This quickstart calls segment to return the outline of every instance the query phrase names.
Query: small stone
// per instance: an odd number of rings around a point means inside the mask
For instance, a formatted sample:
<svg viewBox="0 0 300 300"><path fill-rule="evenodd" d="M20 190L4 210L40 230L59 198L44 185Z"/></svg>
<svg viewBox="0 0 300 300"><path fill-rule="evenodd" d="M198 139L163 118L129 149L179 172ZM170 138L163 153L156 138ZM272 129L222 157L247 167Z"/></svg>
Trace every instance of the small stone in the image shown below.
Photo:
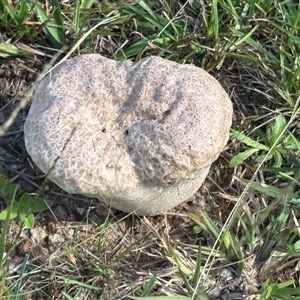
<svg viewBox="0 0 300 300"><path fill-rule="evenodd" d="M33 244L39 244L43 246L46 242L46 238L48 237L46 230L40 227L36 227L30 230L30 237L32 241Z"/></svg>
<svg viewBox="0 0 300 300"><path fill-rule="evenodd" d="M56 233L52 235L49 235L48 240L49 245L53 246L58 244L62 244L64 242L64 238L59 234Z"/></svg>
<svg viewBox="0 0 300 300"><path fill-rule="evenodd" d="M61 64L42 80L36 90L24 129L26 148L35 164L47 175L51 169L49 178L67 192L97 198L108 206L127 212L136 212L141 215L154 215L164 213L190 198L201 186L207 175L211 164L219 155L228 141L232 118L232 104L228 96L217 80L203 70L193 65L183 65L158 57L151 56L134 63L130 61L118 62L108 59L96 54L89 54L70 59Z"/></svg>
<svg viewBox="0 0 300 300"><path fill-rule="evenodd" d="M64 207L60 205L57 206L53 208L52 207L52 211L56 218L61 221L66 221L67 219L67 213Z"/></svg>
<svg viewBox="0 0 300 300"><path fill-rule="evenodd" d="M86 209L85 208L77 207L76 208L77 213L81 215L81 216L85 214L86 213Z"/></svg>

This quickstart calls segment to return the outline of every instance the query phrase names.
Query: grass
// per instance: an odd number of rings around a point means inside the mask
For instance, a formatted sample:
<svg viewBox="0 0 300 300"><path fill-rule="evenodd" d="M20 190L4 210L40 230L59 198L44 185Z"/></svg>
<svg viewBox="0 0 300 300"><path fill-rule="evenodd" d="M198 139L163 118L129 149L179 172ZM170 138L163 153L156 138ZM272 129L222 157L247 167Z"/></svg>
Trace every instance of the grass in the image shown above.
<svg viewBox="0 0 300 300"><path fill-rule="evenodd" d="M22 175L9 177L10 182L2 182L2 191L10 189L10 195L2 195L8 203L3 222L0 241L1 280L0 299L134 299L199 299L222 299L228 294L229 299L300 299L299 274L300 234L299 229L300 191L300 79L300 1L272 1L258 0L246 2L230 0L190 1L170 1L166 0L101 2L95 1L49 1L48 7L41 2L20 0L0 2L0 29L7 34L0 46L2 62L13 62L20 70L34 68L31 61L42 59L49 64L49 56L54 58L50 65L59 63L67 57L83 53L96 52L117 60L131 59L135 61L148 55L161 56L180 63L192 63L207 70L219 80L232 99L235 111L230 143L213 168L201 192L210 204L208 209L196 209L191 203L185 211L154 218L140 218L134 215L118 218L107 215L98 227L84 222L77 224L57 224L54 230L49 221L44 227L37 215L35 225L19 214L25 189L21 186L21 195L10 185ZM15 149L18 141L8 139L13 121L17 122L21 109L28 106L29 95L19 102L14 98L1 97L1 112L10 107L10 115L0 127L4 149ZM53 241L46 248L42 239L33 241L33 231L29 235L32 245L27 250L26 233L29 227L34 227ZM19 265L13 263L15 253L21 253L23 258ZM32 193L24 198L29 203L36 195ZM38 187L46 187L40 179L35 182ZM39 68L38 74L48 69ZM20 64L20 58L26 66ZM21 158L15 155L17 162Z"/></svg>

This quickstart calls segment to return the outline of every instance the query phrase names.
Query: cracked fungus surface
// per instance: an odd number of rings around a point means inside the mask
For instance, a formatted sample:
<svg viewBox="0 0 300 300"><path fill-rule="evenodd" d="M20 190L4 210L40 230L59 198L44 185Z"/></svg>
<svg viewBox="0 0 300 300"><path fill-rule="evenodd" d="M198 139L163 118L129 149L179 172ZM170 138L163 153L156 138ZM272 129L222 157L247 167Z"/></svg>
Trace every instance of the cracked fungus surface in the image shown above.
<svg viewBox="0 0 300 300"><path fill-rule="evenodd" d="M53 70L37 87L29 114L25 124L25 141L27 150L37 166L47 174L52 167L50 178L62 188L71 193L78 193L100 198L115 207L127 211L138 208L136 202L140 205L150 197L161 197L167 189L167 194L158 201L169 202L168 209L187 199L191 193L195 193L204 180L210 165L218 156L227 142L232 118L232 105L226 93L216 79L203 70L192 65L182 65L157 57L148 57L134 64L130 61L118 62L108 59L96 54L77 56L65 62ZM171 200L163 199L172 196ZM124 205L130 208L124 209Z"/></svg>

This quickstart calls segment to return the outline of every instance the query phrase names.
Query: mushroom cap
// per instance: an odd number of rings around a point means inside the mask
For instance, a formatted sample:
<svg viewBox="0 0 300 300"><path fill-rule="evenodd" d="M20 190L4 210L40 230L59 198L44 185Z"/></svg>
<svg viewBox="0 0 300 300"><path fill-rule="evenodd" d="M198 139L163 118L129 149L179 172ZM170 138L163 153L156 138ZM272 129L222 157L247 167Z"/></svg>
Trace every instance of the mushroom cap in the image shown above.
<svg viewBox="0 0 300 300"><path fill-rule="evenodd" d="M183 65L158 57L150 56L134 64L130 61L118 62L103 57L97 54L87 54L70 59L56 67L49 75L42 80L36 89L31 107L24 128L26 149L34 162L50 179L67 192L96 197L115 208L128 212L134 211L143 215L153 215L163 213L191 197L199 188L207 175L210 165L218 156L228 141L232 118L232 104L228 96L217 80L202 69L191 65Z"/></svg>

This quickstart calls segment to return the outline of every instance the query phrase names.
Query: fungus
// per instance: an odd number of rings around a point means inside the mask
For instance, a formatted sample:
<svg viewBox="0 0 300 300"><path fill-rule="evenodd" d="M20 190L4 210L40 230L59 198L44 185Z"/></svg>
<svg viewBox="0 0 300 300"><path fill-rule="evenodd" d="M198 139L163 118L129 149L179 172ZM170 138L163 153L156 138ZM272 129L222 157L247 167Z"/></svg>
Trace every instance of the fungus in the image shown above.
<svg viewBox="0 0 300 300"><path fill-rule="evenodd" d="M54 182L68 193L81 194L99 199L114 208L127 212L135 211L141 215L154 215L164 213L193 196L205 180L211 164L219 155L228 141L232 118L232 104L228 96L217 80L202 69L191 65L183 65L158 57L151 56L134 63L130 61L118 62L103 57L97 54L87 54L70 59L55 68L37 87L24 129L26 148L34 163Z"/></svg>

